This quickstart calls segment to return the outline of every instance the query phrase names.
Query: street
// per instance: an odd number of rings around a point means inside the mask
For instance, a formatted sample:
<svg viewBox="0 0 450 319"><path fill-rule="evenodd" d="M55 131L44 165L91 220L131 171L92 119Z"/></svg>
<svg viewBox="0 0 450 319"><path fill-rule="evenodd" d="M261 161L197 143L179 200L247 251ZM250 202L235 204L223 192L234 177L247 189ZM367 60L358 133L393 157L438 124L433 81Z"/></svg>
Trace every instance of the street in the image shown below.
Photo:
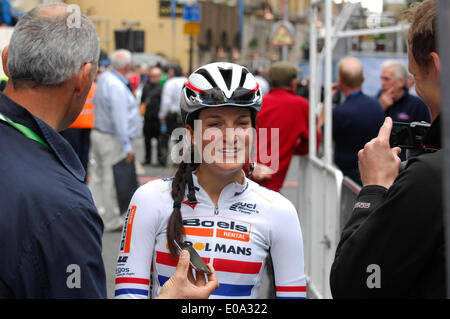
<svg viewBox="0 0 450 319"><path fill-rule="evenodd" d="M114 286L116 265L120 240L121 236L121 232L105 232L103 236L103 258L106 272L107 282L107 288L108 298L114 298ZM158 178L172 176L175 170L172 166L168 167L144 166L137 164L137 171L140 184L143 184L155 178ZM283 195L290 199L293 204L298 207L296 194L298 185L297 183L298 163L298 158L294 156L282 191ZM271 285L266 269L259 292L259 298L267 299L273 296L273 291L270 286ZM144 155L143 142L143 137L141 136L133 143L136 148L136 160L139 164L143 159ZM153 159L153 163L156 163L156 159ZM157 154L154 150L153 154Z"/></svg>

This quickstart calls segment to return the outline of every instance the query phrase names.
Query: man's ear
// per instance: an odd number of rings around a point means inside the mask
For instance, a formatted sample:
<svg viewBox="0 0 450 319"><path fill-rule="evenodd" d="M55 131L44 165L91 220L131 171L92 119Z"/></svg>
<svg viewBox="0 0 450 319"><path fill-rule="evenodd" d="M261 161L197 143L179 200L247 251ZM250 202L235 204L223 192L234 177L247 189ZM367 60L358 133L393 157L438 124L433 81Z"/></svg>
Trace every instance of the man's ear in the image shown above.
<svg viewBox="0 0 450 319"><path fill-rule="evenodd" d="M81 96L86 90L86 86L90 87L92 80L90 74L91 76L91 71L95 66L91 63L85 63L80 69L78 73L75 78L75 89L77 96Z"/></svg>
<svg viewBox="0 0 450 319"><path fill-rule="evenodd" d="M434 69L436 76L437 74L438 80L440 80L441 68L440 58L438 54L436 52L432 52L431 51L430 56L432 60L432 66Z"/></svg>
<svg viewBox="0 0 450 319"><path fill-rule="evenodd" d="M297 86L297 79L295 78L294 79L293 78L291 82L290 89L294 92L296 92Z"/></svg>
<svg viewBox="0 0 450 319"><path fill-rule="evenodd" d="M3 71L9 79L9 76L10 78L9 72L7 68L7 62L8 58L9 46L7 46L9 45L5 46L2 52L2 63Z"/></svg>

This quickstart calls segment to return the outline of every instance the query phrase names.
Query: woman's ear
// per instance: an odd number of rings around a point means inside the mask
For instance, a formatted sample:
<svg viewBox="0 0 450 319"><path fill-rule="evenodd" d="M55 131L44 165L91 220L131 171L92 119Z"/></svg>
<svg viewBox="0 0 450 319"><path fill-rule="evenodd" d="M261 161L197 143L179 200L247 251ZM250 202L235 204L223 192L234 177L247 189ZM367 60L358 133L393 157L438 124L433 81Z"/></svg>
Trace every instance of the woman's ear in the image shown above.
<svg viewBox="0 0 450 319"><path fill-rule="evenodd" d="M190 144L188 145L193 145L194 143L194 138L193 140L194 132L192 128L189 124L186 124L185 128L186 130L186 141Z"/></svg>

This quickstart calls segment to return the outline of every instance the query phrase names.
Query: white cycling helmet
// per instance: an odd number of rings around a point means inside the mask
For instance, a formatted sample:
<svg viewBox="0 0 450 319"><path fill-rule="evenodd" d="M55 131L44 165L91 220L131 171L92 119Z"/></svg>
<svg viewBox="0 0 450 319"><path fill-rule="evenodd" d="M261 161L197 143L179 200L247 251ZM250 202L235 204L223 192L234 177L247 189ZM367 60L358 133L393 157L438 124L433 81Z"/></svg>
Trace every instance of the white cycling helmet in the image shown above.
<svg viewBox="0 0 450 319"><path fill-rule="evenodd" d="M237 64L226 62L217 62L202 66L191 74L188 80L182 88L181 99L180 103L184 124L188 123L192 114L197 111L206 108L225 106L232 106L248 108L252 111L252 116L256 117L257 112L261 109L262 101L262 95L257 82L252 74L244 67Z"/></svg>

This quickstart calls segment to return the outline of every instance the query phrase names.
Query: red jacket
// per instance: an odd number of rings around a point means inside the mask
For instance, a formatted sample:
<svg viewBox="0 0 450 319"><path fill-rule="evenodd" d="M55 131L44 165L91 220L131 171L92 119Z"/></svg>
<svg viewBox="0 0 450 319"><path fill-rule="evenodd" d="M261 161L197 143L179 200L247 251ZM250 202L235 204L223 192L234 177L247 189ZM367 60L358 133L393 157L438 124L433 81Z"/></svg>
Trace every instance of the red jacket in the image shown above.
<svg viewBox="0 0 450 319"><path fill-rule="evenodd" d="M295 94L291 91L284 89L277 88L271 90L268 94L264 96L261 111L258 113L256 121L257 133L257 162L268 166L276 170L272 177L260 183L262 185L279 193L285 179L291 159L294 154L299 155L304 155L308 153L309 125L309 104L306 99ZM279 133L275 132L278 127Z"/></svg>

